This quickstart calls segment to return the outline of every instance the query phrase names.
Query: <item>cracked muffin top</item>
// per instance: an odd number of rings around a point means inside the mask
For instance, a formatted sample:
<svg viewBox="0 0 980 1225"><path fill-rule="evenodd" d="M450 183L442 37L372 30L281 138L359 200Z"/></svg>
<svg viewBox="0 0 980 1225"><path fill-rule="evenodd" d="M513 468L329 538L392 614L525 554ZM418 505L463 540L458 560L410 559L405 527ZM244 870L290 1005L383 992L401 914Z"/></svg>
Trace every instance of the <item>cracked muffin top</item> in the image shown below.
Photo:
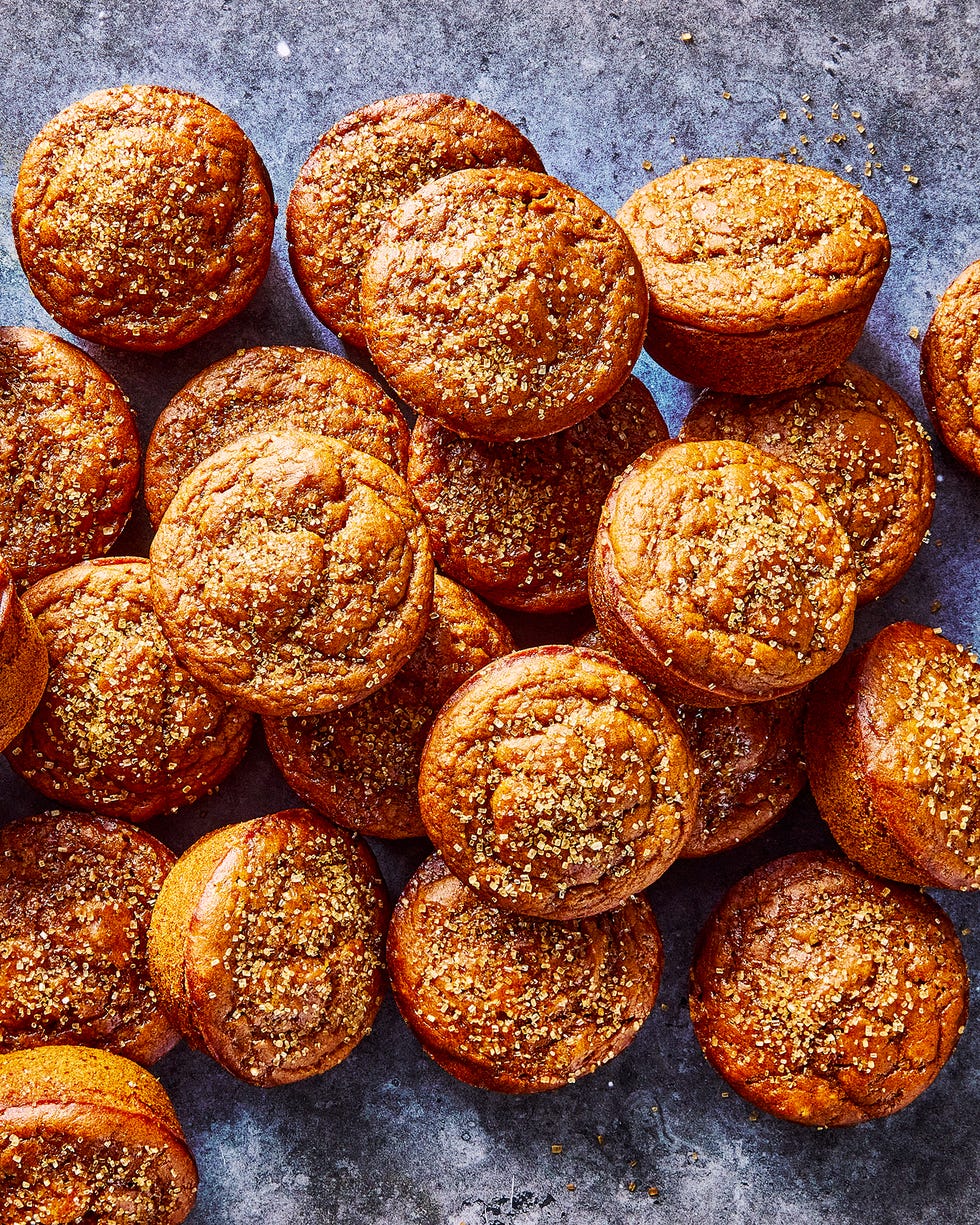
<svg viewBox="0 0 980 1225"><path fill-rule="evenodd" d="M646 294L639 262L619 225L585 196L553 178L521 169L463 170L427 185L402 203L384 227L363 272L362 301L365 331L371 356L394 388L416 411L466 435L493 440L540 437L574 425L607 401L624 382L641 351L646 321Z"/></svg>
<svg viewBox="0 0 980 1225"><path fill-rule="evenodd" d="M965 1024L969 984L960 942L947 915L922 892L880 881L841 859L819 852L802 852L763 866L731 888L701 934L691 977L691 1013L697 1037L708 1060L735 1089L754 1104L778 1116L814 1126L842 1126L889 1115L909 1104L931 1083L949 1057Z"/></svg>
<svg viewBox="0 0 980 1225"><path fill-rule="evenodd" d="M301 290L317 317L346 341L362 347L366 344L361 318L360 297L362 270L383 225L398 204L426 183L465 168L511 165L542 172L542 163L530 142L505 118L474 101L436 93L407 95L374 102L341 119L324 135L306 161L291 192L287 213L287 232L291 264Z"/></svg>
<svg viewBox="0 0 980 1225"><path fill-rule="evenodd" d="M651 313L698 328L733 333L763 332L775 327L802 326L871 302L877 292L889 262L890 246L884 222L876 206L853 185L822 169L759 158L698 159L644 185L627 200L616 215L640 257L649 290Z"/></svg>
<svg viewBox="0 0 980 1225"><path fill-rule="evenodd" d="M202 462L181 484L150 547L153 604L174 651L196 677L231 700L264 715L315 715L353 704L389 680L415 650L425 632L432 599L433 567L427 536L405 481L386 465L338 440L298 431L254 433L232 442Z"/></svg>
<svg viewBox="0 0 980 1225"><path fill-rule="evenodd" d="M12 207L16 248L31 288L46 310L66 329L87 339L132 350L163 351L188 343L223 323L246 305L262 282L269 264L275 215L270 179L251 142L232 119L196 95L160 86L126 85L90 94L53 118L28 147L20 171Z"/></svg>

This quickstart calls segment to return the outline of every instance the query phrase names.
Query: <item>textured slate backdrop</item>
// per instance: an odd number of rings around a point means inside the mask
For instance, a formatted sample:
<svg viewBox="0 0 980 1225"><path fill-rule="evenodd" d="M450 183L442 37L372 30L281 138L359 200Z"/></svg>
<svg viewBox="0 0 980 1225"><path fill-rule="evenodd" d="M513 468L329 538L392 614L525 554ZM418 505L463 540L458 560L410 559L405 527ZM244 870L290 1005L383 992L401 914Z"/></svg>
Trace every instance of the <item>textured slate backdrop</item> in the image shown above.
<svg viewBox="0 0 980 1225"><path fill-rule="evenodd" d="M883 210L894 242L893 263L856 356L921 408L912 327L926 328L938 292L980 252L980 169L973 153L977 111L974 52L980 32L980 7L920 0L903 3L684 0L673 13L656 3L621 0L614 11L580 1L489 0L480 6L441 0L427 6L358 0L342 6L202 0L195 5L9 0L0 10L0 209L7 215L20 159L29 140L54 112L95 88L130 81L167 83L203 94L242 123L269 166L281 206L310 147L338 117L375 98L431 88L478 98L521 124L552 171L612 210L649 176L696 155L787 153L793 144L811 161L861 183ZM696 931L726 886L765 859L829 841L805 798L769 837L710 863L677 865L651 890L669 959L659 1007L629 1052L590 1079L560 1092L518 1100L460 1086L424 1059L388 1000L372 1035L338 1070L292 1088L264 1093L239 1085L203 1057L180 1047L160 1065L201 1167L196 1225L442 1222L603 1225L644 1221L966 1222L979 1220L980 1160L974 1125L980 1110L980 1024L971 1025L939 1083L909 1109L887 1121L844 1132L816 1132L755 1114L703 1063L684 1006L686 973ZM980 481L959 473L937 449L941 485L932 536L901 586L858 618L859 641L892 620L912 617L980 647ZM341 349L310 314L291 281L280 223L272 270L256 300L239 319L174 355L131 357L88 346L131 395L145 438L159 409L192 374L242 345L289 342ZM246 764L215 796L152 827L178 851L209 828L289 805L293 798L257 741ZM28 292L5 221L0 228L0 321L57 330ZM674 427L689 404L689 391L644 359L639 368ZM1 764L0 820L46 807ZM568 639L585 624L575 618L512 621L523 642ZM426 851L422 843L381 851L384 872L396 891ZM960 929L975 923L976 898L943 895ZM145 553L150 532L139 513L118 550ZM964 935L968 960L980 964L976 935Z"/></svg>

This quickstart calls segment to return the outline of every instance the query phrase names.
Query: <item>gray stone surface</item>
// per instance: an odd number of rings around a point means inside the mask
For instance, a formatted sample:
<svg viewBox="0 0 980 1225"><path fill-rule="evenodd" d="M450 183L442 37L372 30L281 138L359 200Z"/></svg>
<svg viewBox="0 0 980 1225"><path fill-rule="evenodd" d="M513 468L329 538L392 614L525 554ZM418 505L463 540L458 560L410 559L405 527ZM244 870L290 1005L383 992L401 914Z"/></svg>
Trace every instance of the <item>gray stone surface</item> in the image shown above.
<svg viewBox="0 0 980 1225"><path fill-rule="evenodd" d="M430 88L476 97L518 121L553 171L612 210L649 176L696 155L800 152L866 187L886 216L894 242L894 261L856 356L920 407L913 326L925 330L937 293L980 252L980 170L975 156L977 5L922 1L684 2L673 12L648 0L622 0L611 10L580 0L397 3L363 0L323 8L310 0L141 4L127 0L7 0L0 13L0 211L7 214L22 150L48 117L93 88L128 81L167 83L202 93L239 120L267 160L281 205L315 139L342 114L377 97ZM201 1056L181 1047L160 1065L201 1166L202 1187L194 1225L309 1225L418 1222L475 1225L617 1225L621 1222L963 1222L980 1220L978 1027L972 1024L940 1081L913 1106L890 1120L844 1132L812 1131L754 1114L703 1063L684 1007L686 971L696 931L726 885L777 853L829 842L808 800L802 800L782 827L761 841L710 863L677 865L651 892L669 957L659 1007L631 1049L598 1075L560 1092L519 1100L481 1093L458 1084L425 1060L388 1001L370 1038L335 1072L292 1088L264 1093L239 1085ZM957 471L937 447L941 483L932 538L899 588L858 618L859 639L891 620L912 617L980 646L980 482ZM310 315L290 278L280 223L273 268L257 299L241 317L189 348L165 357L131 357L91 347L133 398L145 437L159 409L190 375L244 343L339 344ZM288 805L293 799L258 742L245 765L213 798L152 827L179 851L208 828ZM0 321L56 329L27 290L5 221L0 228ZM645 360L639 368L674 426L689 404L689 391ZM0 764L0 819L44 808L46 804ZM522 642L566 639L583 627L582 617L518 623ZM388 881L396 891L425 851L421 843L380 852ZM946 894L941 898L962 929L976 922L976 898ZM138 516L119 549L143 553L150 537L145 516ZM976 936L965 935L967 957L977 966Z"/></svg>

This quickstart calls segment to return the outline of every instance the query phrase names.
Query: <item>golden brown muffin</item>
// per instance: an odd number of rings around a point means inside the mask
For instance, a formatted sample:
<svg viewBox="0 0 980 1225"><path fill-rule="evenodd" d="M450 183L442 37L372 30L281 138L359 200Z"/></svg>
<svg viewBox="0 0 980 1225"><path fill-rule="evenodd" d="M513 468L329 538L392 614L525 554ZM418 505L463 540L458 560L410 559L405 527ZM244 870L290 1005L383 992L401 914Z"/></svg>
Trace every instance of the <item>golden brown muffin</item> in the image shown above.
<svg viewBox="0 0 980 1225"><path fill-rule="evenodd" d="M0 547L16 580L27 584L78 561L107 553L128 519L139 483L139 446L134 419L121 389L99 366L76 347L46 333L27 328L0 328L0 514Z"/></svg>
<svg viewBox="0 0 980 1225"><path fill-rule="evenodd" d="M170 401L157 420L147 450L143 491L152 522L157 528L181 481L202 461L225 445L252 432L288 428L337 437L404 474L408 455L408 428L398 408L371 377L343 358L316 349L275 346L241 350L198 374Z"/></svg>
<svg viewBox="0 0 980 1225"><path fill-rule="evenodd" d="M74 813L57 812L15 820L0 828L0 1052L60 1043L99 1047L148 1065L165 1055L180 1037L165 1017L150 981L146 957L146 943L153 903L176 857L150 834L120 821Z"/></svg>
<svg viewBox="0 0 980 1225"><path fill-rule="evenodd" d="M857 601L862 605L889 590L909 568L931 522L936 487L931 453L925 432L904 400L886 384L854 364L847 363L820 381L802 388L762 397L739 397L708 391L698 398L678 435L682 442L735 438L797 466L826 502L849 536L858 580Z"/></svg>
<svg viewBox="0 0 980 1225"><path fill-rule="evenodd" d="M613 912L562 924L505 912L483 901L453 876L437 854L426 861L409 882L393 913L388 939L388 966L395 998L404 1019L435 1063L463 1082L500 1092L528 1093L557 1088L581 1078L624 1050L631 1042L654 1006L662 968L662 946L652 911L643 896L633 897Z"/></svg>
<svg viewBox="0 0 980 1225"><path fill-rule="evenodd" d="M65 328L87 339L132 350L163 351L187 344L243 310L263 280L269 264L276 210L269 177L251 142L233 120L202 98L162 86L126 85L99 91L75 103L50 121L30 145L22 163L13 202L13 231L18 254L31 288L45 309Z"/></svg>
<svg viewBox="0 0 980 1225"><path fill-rule="evenodd" d="M191 673L227 698L262 715L320 715L355 703L388 681L412 654L425 632L432 599L433 567L426 533L405 481L384 464L338 440L297 431L252 434L229 444L204 461L182 482L150 548L153 603L171 645Z"/></svg>
<svg viewBox="0 0 980 1225"><path fill-rule="evenodd" d="M372 358L399 395L417 411L462 434L494 441L541 437L572 426L600 407L622 386L640 353L646 321L646 292L639 263L620 227L592 201L554 178L524 169L462 170L427 185L403 202L384 226L362 272L362 307L365 333Z"/></svg>
<svg viewBox="0 0 980 1225"><path fill-rule="evenodd" d="M290 785L304 799L339 824L367 835L385 838L421 837L426 831L419 812L418 783L421 754L437 710L463 681L493 659L514 650L510 632L478 598L439 574L435 576L433 606L424 639L403 667L384 688L343 711L313 719L264 719L264 728L270 752Z"/></svg>
<svg viewBox="0 0 980 1225"><path fill-rule="evenodd" d="M668 437L668 430L650 393L638 379L631 376L609 402L576 426L543 439L520 443L489 443L462 437L421 416L412 433L408 478L428 528L437 564L449 575L497 605L529 612L563 612L588 602L587 576L588 558L603 504L617 474L644 449Z"/></svg>
<svg viewBox="0 0 980 1225"><path fill-rule="evenodd" d="M387 894L368 845L309 811L296 808L218 830L198 841L182 856L164 884L153 914L149 950L151 975L162 1000L189 1043L205 1051L232 1074L256 1086L282 1085L322 1073L340 1062L369 1032L384 993L383 945L388 909Z"/></svg>
<svg viewBox="0 0 980 1225"><path fill-rule="evenodd" d="M951 1054L966 1022L969 983L960 943L951 922L938 905L919 891L879 881L835 856L807 851L767 864L730 889L701 934L692 970L690 1007L695 1033L708 1060L736 1091L757 1106L780 1117L816 1126L844 1126L892 1114L910 1103L931 1084Z"/></svg>
<svg viewBox="0 0 980 1225"><path fill-rule="evenodd" d="M375 102L341 119L321 139L302 168L290 196L287 212L287 233L292 269L305 298L318 318L350 344L366 345L361 319L360 294L362 268L385 221L400 202L428 182L464 168L510 165L541 172L544 167L529 141L508 120L476 102L443 94L413 94Z"/></svg>
<svg viewBox="0 0 980 1225"><path fill-rule="evenodd" d="M980 475L980 325L980 260L967 267L950 285L940 299L924 339L921 354L921 386L924 401L946 446L957 459L976 475Z"/></svg>
<svg viewBox="0 0 980 1225"><path fill-rule="evenodd" d="M834 663L846 648L853 622L856 583L848 538L826 504L796 468L741 442L661 443L635 462L616 483L604 509L590 563L590 594L599 629L617 656L676 701L703 708L772 699L799 689Z"/></svg>
<svg viewBox="0 0 980 1225"><path fill-rule="evenodd" d="M823 169L758 158L698 159L642 186L616 214L640 257L650 295L650 312L646 346L655 360L676 376L699 385L737 394L761 395L809 383L827 375L849 356L857 341L888 266L890 246L885 225L876 206L855 187Z"/></svg>
<svg viewBox="0 0 980 1225"><path fill-rule="evenodd" d="M489 664L458 689L438 714L423 754L419 784L420 811L429 835L452 872L487 901L522 913L557 919L576 919L612 909L657 879L675 861L694 825L698 787L694 763L676 721L652 691L608 656L561 645L522 651Z"/></svg>
<svg viewBox="0 0 980 1225"><path fill-rule="evenodd" d="M871 872L910 883L966 890L980 890L980 665L975 654L943 638L939 632L907 621L885 627L869 642L851 654L815 686L807 715L806 740L810 781L819 810L846 854Z"/></svg>
<svg viewBox="0 0 980 1225"><path fill-rule="evenodd" d="M169 1098L154 1076L129 1060L110 1053L71 1046L54 1046L0 1055L0 1216L6 1225L180 1225L190 1213L197 1193L197 1170Z"/></svg>
<svg viewBox="0 0 980 1225"><path fill-rule="evenodd" d="M772 828L807 783L803 755L803 724L806 696L805 689L773 701L710 709L704 709L666 701L682 730L694 759L699 781L698 807L694 827L681 852L681 858L697 858L728 850ZM596 629L577 638L575 646L616 656Z"/></svg>
<svg viewBox="0 0 980 1225"><path fill-rule="evenodd" d="M199 799L220 783L245 755L252 719L198 683L181 664L165 640L151 604L149 567L144 559L112 557L85 562L40 581L25 594L25 604L34 616L51 658L50 677L39 706L21 735L8 747L10 765L33 786L58 803L139 822Z"/></svg>
<svg viewBox="0 0 980 1225"><path fill-rule="evenodd" d="M37 707L47 683L49 668L47 649L32 616L18 596L10 570L4 557L0 555L0 750L4 750L26 725Z"/></svg>

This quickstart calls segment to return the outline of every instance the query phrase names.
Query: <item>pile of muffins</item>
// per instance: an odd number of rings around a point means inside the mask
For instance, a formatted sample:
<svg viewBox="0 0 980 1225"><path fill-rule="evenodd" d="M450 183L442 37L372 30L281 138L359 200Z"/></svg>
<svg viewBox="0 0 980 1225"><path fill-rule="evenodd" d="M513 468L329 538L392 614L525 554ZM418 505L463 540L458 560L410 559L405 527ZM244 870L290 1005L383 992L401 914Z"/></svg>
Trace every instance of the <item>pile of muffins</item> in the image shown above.
<svg viewBox="0 0 980 1225"><path fill-rule="evenodd" d="M808 779L843 854L800 853L767 865L731 889L702 932L691 976L691 1018L706 1057L744 1097L778 1116L816 1125L852 1124L900 1110L938 1075L965 1024L968 983L960 942L943 910L916 886L980 889L980 668L974 655L920 625L895 624L846 656L856 608L888 591L908 569L928 529L935 492L929 444L912 411L888 385L848 361L889 263L889 237L876 207L828 171L756 158L703 159L646 184L613 217L546 172L526 137L483 105L442 95L413 95L368 105L327 131L299 173L286 216L292 270L315 315L373 362L386 384L332 353L279 346L242 350L196 375L159 415L143 463L127 398L96 362L67 342L26 328L0 328L0 742L13 769L60 808L0 830L0 1197L8 1221L101 1221L182 1222L193 1205L197 1172L167 1095L146 1069L182 1037L255 1086L286 1084L332 1068L369 1032L389 979L400 1011L428 1054L456 1078L500 1092L533 1092L573 1082L626 1048L655 1005L663 950L645 890L677 860L729 849L776 823ZM62 327L87 340L152 354L188 344L243 309L267 272L276 211L267 171L239 126L202 99L161 87L121 87L79 101L49 123L25 154L12 212L17 251L34 294ZM974 265L944 297L923 348L923 394L951 451L980 474L980 273ZM210 832L178 859L138 824L210 793L243 759L257 714L276 764L305 805ZM505 622L484 602L526 614L593 606L597 628L579 641L517 651ZM675 439L632 370L643 347L669 371L705 389ZM429 838L435 847L392 910L365 836ZM128 519L140 482L155 532L148 557L106 556Z"/></svg>

